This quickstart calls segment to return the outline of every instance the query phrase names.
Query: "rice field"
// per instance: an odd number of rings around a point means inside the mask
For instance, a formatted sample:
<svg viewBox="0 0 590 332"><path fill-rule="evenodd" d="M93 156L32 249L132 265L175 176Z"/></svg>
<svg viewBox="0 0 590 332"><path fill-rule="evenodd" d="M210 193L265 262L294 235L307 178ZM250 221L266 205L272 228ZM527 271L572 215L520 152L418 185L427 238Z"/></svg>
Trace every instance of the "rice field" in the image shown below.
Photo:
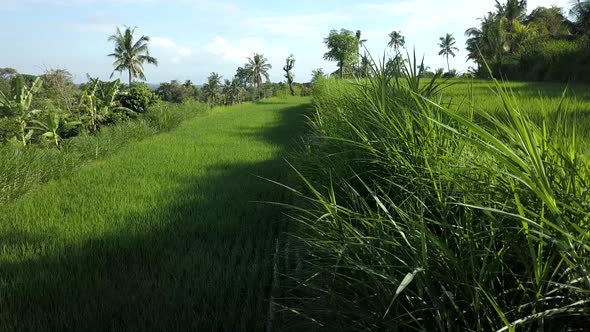
<svg viewBox="0 0 590 332"><path fill-rule="evenodd" d="M273 98L253 104L217 108L169 127L137 134L138 138L100 154L101 158L81 157L57 175L31 179L31 188L3 190L11 195L0 205L0 330L117 330L294 331L308 330L371 331L581 331L590 324L590 245L589 238L590 212L590 90L585 86L570 86L565 94L563 84L455 80L429 81L411 76L396 79L376 70L375 77L361 81L319 80L312 98ZM88 150L82 145L64 153Z"/></svg>
<svg viewBox="0 0 590 332"><path fill-rule="evenodd" d="M267 323L273 271L272 265L276 239L281 229L281 208L259 202L290 200L289 194L261 177L290 184L292 176L285 169L285 159L302 131L303 114L309 107L309 100L304 98L270 99L260 103L213 109L205 115L187 120L174 130L128 144L110 156L87 163L68 174L38 186L0 207L0 330L37 331L81 331L85 330L152 331L250 331L263 330Z"/></svg>

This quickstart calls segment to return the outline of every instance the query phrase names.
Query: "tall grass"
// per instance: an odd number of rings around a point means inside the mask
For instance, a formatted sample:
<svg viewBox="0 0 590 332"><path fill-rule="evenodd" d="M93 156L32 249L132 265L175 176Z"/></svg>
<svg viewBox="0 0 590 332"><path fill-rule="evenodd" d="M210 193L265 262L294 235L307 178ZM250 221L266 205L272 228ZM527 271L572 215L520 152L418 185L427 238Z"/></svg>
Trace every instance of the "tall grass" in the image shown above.
<svg viewBox="0 0 590 332"><path fill-rule="evenodd" d="M499 331L567 331L586 328L590 322L590 196L590 160L584 156L588 149L588 124L576 122L577 113L567 107L577 102L564 97L540 109L521 107L519 97L494 80L489 91L495 95L495 104L487 109L474 97L473 89L465 89L461 102L445 98L446 85L437 78L421 83L414 58L402 77L389 77L382 68L374 68L373 78L351 82L322 80L315 86L314 101L317 112L312 121L313 133L307 142L297 169L306 190L293 190L300 196L291 216L298 223L292 235L300 245L300 268L287 270L294 280L285 296L284 306L312 325L340 330Z"/></svg>
<svg viewBox="0 0 590 332"><path fill-rule="evenodd" d="M135 121L128 121L111 126L104 127L95 135L84 134L65 141L59 150L53 146L29 146L25 147L9 145L0 145L0 205L13 200L38 185L57 178L70 174L78 167L88 161L101 159L119 150L130 143L135 142L156 134L174 129L183 121L200 114L204 113L207 108L205 104L194 102L189 102L180 105L164 104L157 106Z"/></svg>

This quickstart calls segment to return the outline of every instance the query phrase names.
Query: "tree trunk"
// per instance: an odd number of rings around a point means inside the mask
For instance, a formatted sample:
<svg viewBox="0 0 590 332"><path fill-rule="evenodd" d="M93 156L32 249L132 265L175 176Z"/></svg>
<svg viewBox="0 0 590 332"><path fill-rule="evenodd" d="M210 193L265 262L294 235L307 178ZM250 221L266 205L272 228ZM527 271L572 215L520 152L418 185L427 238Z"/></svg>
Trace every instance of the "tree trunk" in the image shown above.
<svg viewBox="0 0 590 332"><path fill-rule="evenodd" d="M128 71L129 79L129 87L131 87L132 79L132 75L131 70Z"/></svg>
<svg viewBox="0 0 590 332"><path fill-rule="evenodd" d="M295 96L295 93L293 87L293 81L289 81L289 86L290 92L292 96Z"/></svg>
<svg viewBox="0 0 590 332"><path fill-rule="evenodd" d="M342 58L340 61L340 78L343 79L343 72L344 62Z"/></svg>
<svg viewBox="0 0 590 332"><path fill-rule="evenodd" d="M447 53L447 60L448 72L450 75L450 70L449 57Z"/></svg>

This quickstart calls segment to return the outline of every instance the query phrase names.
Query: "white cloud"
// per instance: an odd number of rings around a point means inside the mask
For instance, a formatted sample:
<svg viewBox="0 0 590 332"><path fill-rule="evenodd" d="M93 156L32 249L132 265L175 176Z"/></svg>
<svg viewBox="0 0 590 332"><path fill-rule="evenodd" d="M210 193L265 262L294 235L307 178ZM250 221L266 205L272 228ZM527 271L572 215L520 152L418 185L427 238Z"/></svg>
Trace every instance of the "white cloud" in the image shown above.
<svg viewBox="0 0 590 332"><path fill-rule="evenodd" d="M287 53L287 49L283 47L271 46L267 46L262 38L240 38L236 43L232 43L222 37L218 36L206 46L206 50L216 56L224 60L233 64L241 64L245 63L247 57L252 57L255 52L263 54L267 57L274 55L281 55Z"/></svg>
<svg viewBox="0 0 590 332"><path fill-rule="evenodd" d="M83 32L93 32L108 33L112 33L116 30L115 16L108 12L99 11L94 14L88 17L82 21L69 24L66 25L67 28Z"/></svg>
<svg viewBox="0 0 590 332"><path fill-rule="evenodd" d="M284 59L288 57L290 53L287 47L266 43L263 38L251 37L242 38L232 41L220 36L216 36L205 48L205 57L209 59L213 58L217 60L211 68L224 74L228 77L234 73L236 68L245 64L248 57L252 57L256 53L263 54L269 61L273 68L270 72L271 80L278 81L282 79L282 67Z"/></svg>
<svg viewBox="0 0 590 332"><path fill-rule="evenodd" d="M330 13L323 14L295 15L289 16L273 16L252 18L244 20L243 24L252 28L256 28L261 30L268 34L292 37L307 37L321 33L325 33L325 26L338 22L345 21L349 17Z"/></svg>
<svg viewBox="0 0 590 332"><path fill-rule="evenodd" d="M236 4L232 3L226 3L221 6L223 6L223 10L228 13L236 13L240 11L240 9Z"/></svg>
<svg viewBox="0 0 590 332"><path fill-rule="evenodd" d="M456 0L441 1L439 0L406 0L401 2L389 3L380 3L362 4L358 6L373 13L378 13L383 16L389 16L401 18L400 27L404 27L407 32L414 34L418 32L422 32L436 30L446 26L453 26L464 27L464 30L477 24L478 18L482 17L488 12L494 10L496 4L492 1ZM567 8L569 7L569 0L529 0L528 5L529 11L539 6L549 7L555 5Z"/></svg>
<svg viewBox="0 0 590 332"><path fill-rule="evenodd" d="M361 7L384 16L392 16L400 19L392 29L400 30L403 28L402 32L414 34L436 30L450 25L468 28L476 23L477 19L493 8L494 3L490 1L456 0L445 1L433 0L414 0L383 4L367 4L361 5Z"/></svg>
<svg viewBox="0 0 590 332"><path fill-rule="evenodd" d="M160 59L162 58L167 59L174 64L178 64L184 61L190 57L193 53L189 47L181 46L177 44L172 40L168 38L160 37L153 37L150 42L150 46L152 49L155 56Z"/></svg>
<svg viewBox="0 0 590 332"><path fill-rule="evenodd" d="M79 30L83 30L97 32L107 32L114 33L116 26L116 18L112 14L107 12L100 11L87 18L85 22L78 25Z"/></svg>

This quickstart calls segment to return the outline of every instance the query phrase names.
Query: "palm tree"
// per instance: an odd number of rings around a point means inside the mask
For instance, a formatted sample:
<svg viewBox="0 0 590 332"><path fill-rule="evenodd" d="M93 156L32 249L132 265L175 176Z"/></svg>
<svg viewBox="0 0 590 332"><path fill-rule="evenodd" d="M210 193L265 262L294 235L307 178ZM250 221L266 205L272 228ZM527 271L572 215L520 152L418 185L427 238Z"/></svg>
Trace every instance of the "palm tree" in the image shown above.
<svg viewBox="0 0 590 332"><path fill-rule="evenodd" d="M449 55L455 57L455 51L459 52L458 48L454 46L456 42L454 36L453 38L452 34L447 33L445 37L440 37L440 42L439 46L441 49L439 53L439 55L445 56L447 60L448 72L450 72Z"/></svg>
<svg viewBox="0 0 590 332"><path fill-rule="evenodd" d="M358 44L358 50L359 48L358 55L360 58L360 51L364 46L364 45L367 41L367 39L362 39L362 34L361 30L357 30L355 36L357 40Z"/></svg>
<svg viewBox="0 0 590 332"><path fill-rule="evenodd" d="M507 0L505 4L502 4L497 0L495 6L497 10L498 15L504 17L508 20L510 26L515 20L522 21L526 17L527 9L527 0Z"/></svg>
<svg viewBox="0 0 590 332"><path fill-rule="evenodd" d="M586 0L573 0L572 3L572 7L569 13L576 19L576 23L582 30L582 32L588 32L590 29L590 1Z"/></svg>
<svg viewBox="0 0 590 332"><path fill-rule="evenodd" d="M481 45L483 38L483 34L482 30L476 27L472 27L465 31L465 36L469 38L466 41L466 49L468 53L466 57L468 61L471 60L477 64L478 64L478 69L483 60L481 54Z"/></svg>
<svg viewBox="0 0 590 332"><path fill-rule="evenodd" d="M221 91L222 87L221 84L222 76L215 72L212 72L208 78L208 83L204 84L202 90L205 101L212 105L216 104L220 101L221 97Z"/></svg>
<svg viewBox="0 0 590 332"><path fill-rule="evenodd" d="M255 53L253 57L247 59L248 61L244 68L250 72L252 76L252 80L255 84L259 91L262 83L262 77L266 78L267 82L269 79L269 75L268 70L272 69L272 65L266 62L269 60L260 54Z"/></svg>
<svg viewBox="0 0 590 332"><path fill-rule="evenodd" d="M157 66L158 62L156 58L150 56L148 46L150 39L148 36L142 36L135 42L133 36L136 28L132 28L126 27L124 33L117 27L116 33L110 36L108 40L114 42L115 46L114 53L107 55L116 59L112 66L116 67L111 75L111 79L115 72L121 73L126 70L128 71L129 79L129 85L131 85L133 79L138 78L142 80L146 79L143 68L144 63L152 64Z"/></svg>
<svg viewBox="0 0 590 332"><path fill-rule="evenodd" d="M359 73L361 77L369 77L370 67L371 69L371 61L369 57L365 53L361 58L359 69L360 73Z"/></svg>
<svg viewBox="0 0 590 332"><path fill-rule="evenodd" d="M405 43L405 37L401 35L401 30L400 32L396 31L392 31L388 36L390 37L390 42L389 40L388 46L394 48L398 54L400 48L404 47Z"/></svg>
<svg viewBox="0 0 590 332"><path fill-rule="evenodd" d="M361 72L363 71L362 66L362 62L364 58L365 56L366 58L366 50L363 57L360 52L364 45L367 41L367 39L362 39L362 34L361 30L357 30L355 35L357 42L358 46L357 57L360 59L359 70Z"/></svg>

